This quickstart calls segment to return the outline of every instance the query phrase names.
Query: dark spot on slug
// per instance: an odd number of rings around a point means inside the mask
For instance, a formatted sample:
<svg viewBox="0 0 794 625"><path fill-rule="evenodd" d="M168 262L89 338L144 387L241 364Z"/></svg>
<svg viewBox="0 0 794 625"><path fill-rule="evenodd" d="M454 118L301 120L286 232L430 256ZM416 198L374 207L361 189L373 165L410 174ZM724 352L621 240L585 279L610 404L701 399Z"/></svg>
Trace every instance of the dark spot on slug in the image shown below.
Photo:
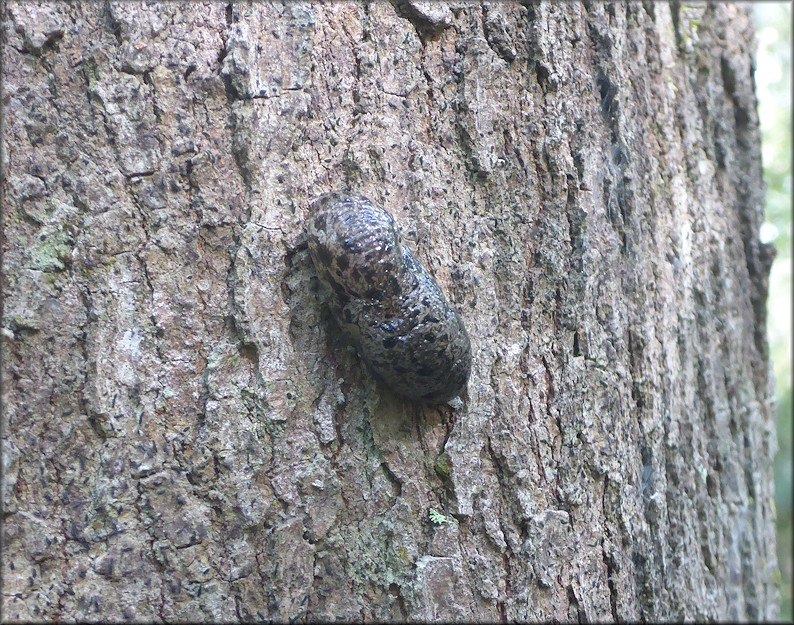
<svg viewBox="0 0 794 625"><path fill-rule="evenodd" d="M320 261L320 267L317 268L319 272L321 267L327 267L330 265L332 257L330 251L324 246L319 246L316 253Z"/></svg>
<svg viewBox="0 0 794 625"><path fill-rule="evenodd" d="M390 336L382 340L382 344L384 348L389 349L399 342L401 337L397 336Z"/></svg>

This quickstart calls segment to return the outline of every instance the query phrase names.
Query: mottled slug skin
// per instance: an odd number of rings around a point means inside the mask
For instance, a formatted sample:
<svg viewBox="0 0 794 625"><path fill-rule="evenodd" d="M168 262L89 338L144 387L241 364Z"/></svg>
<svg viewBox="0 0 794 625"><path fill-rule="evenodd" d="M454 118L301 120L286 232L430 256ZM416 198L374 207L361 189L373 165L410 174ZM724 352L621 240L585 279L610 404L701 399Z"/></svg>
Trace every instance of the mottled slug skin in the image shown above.
<svg viewBox="0 0 794 625"><path fill-rule="evenodd" d="M363 196L335 192L322 195L312 204L312 214L305 227L311 256L319 276L330 289L329 306L338 323L347 333L372 371L395 392L412 399L430 402L443 402L459 394L467 383L471 364L470 341L460 315L447 301L437 283L407 247L401 245L393 217L384 209Z"/></svg>

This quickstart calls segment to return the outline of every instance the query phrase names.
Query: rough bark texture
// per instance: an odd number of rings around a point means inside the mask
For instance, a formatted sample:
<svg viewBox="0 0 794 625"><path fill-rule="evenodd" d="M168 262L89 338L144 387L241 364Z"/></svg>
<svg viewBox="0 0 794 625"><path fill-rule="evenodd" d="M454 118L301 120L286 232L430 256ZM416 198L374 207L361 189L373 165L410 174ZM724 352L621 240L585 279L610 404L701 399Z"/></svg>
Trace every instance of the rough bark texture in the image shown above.
<svg viewBox="0 0 794 625"><path fill-rule="evenodd" d="M446 619L482 620L765 619L777 614L771 463L774 446L764 312L769 252L757 241L763 194L747 8L732 3L683 8L677 4L395 2L264 3L8 2L3 10L3 310L2 314L3 618L83 620ZM397 398L375 381L332 324L300 233L312 198L336 188L363 193L393 212L410 244L465 317L475 356L467 394L449 406L421 406ZM446 525L430 521L430 508L448 518Z"/></svg>

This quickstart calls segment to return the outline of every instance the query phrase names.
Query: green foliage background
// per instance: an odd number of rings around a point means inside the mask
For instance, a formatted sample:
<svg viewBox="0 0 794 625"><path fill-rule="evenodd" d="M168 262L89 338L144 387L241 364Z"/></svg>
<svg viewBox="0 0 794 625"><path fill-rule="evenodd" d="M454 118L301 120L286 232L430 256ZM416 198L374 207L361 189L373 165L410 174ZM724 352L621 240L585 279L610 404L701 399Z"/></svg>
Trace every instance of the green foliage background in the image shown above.
<svg viewBox="0 0 794 625"><path fill-rule="evenodd" d="M760 233L762 241L774 243L777 249L777 257L771 271L768 309L769 341L776 378L778 452L775 463L778 555L781 577L781 619L792 621L792 330L791 181L791 3L755 3L755 14L758 44L755 75L761 125L765 181L767 186L766 203L766 221Z"/></svg>

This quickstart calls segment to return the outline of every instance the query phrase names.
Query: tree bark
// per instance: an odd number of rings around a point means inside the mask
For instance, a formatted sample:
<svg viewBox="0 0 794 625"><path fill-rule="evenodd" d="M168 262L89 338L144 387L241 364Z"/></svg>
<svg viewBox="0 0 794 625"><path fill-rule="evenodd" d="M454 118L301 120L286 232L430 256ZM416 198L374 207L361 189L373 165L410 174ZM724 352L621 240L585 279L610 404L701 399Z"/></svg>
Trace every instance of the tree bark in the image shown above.
<svg viewBox="0 0 794 625"><path fill-rule="evenodd" d="M771 251L758 242L763 196L748 9L737 4L436 2L81 3L8 1L3 8L3 308L2 313L3 619L18 620L258 621L263 620L757 620L777 617L772 461L775 448L764 310ZM331 320L300 234L313 197L339 188L364 194L393 213L407 242L460 310L472 341L473 367L466 394L436 407L403 400L377 382Z"/></svg>

